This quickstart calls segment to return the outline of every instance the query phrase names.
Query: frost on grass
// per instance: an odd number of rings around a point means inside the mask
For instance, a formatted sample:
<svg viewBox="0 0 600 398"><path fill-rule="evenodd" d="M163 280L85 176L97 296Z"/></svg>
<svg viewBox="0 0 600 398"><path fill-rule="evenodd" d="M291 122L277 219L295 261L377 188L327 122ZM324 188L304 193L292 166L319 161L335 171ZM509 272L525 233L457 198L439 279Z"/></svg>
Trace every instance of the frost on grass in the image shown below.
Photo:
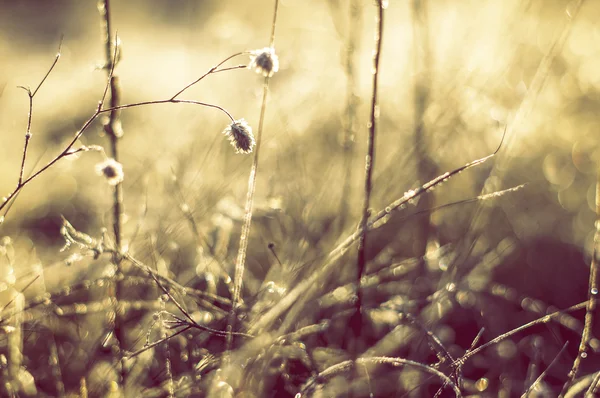
<svg viewBox="0 0 600 398"><path fill-rule="evenodd" d="M250 52L251 61L248 67L250 69L254 69L257 73L261 74L266 77L270 77L279 70L279 63L278 58L273 47L266 47L266 48L255 50Z"/></svg>
<svg viewBox="0 0 600 398"><path fill-rule="evenodd" d="M222 133L227 136L231 144L235 149L237 153L242 153L246 154L251 153L253 148L255 145L255 140L251 128L244 119L240 119L232 122Z"/></svg>
<svg viewBox="0 0 600 398"><path fill-rule="evenodd" d="M108 184L114 186L122 182L124 178L124 174L122 165L118 162L112 158L108 158L95 166L96 172L98 175L103 176L107 179Z"/></svg>

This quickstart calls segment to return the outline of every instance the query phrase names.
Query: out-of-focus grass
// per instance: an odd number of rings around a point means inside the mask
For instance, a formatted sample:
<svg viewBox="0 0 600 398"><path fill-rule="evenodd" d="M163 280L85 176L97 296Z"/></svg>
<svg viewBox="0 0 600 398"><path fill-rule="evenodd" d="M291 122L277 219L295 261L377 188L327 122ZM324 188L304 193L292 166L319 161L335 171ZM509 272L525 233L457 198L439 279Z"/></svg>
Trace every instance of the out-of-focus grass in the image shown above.
<svg viewBox="0 0 600 398"><path fill-rule="evenodd" d="M574 1L478 1L450 2L430 0L428 4L429 64L415 70L413 23L409 2L390 2L386 15L381 72L380 110L373 204L377 210L419 184L413 142L415 81L425 75L430 93L423 117L429 159L443 172L490 153L499 143L505 123L512 129L495 163L461 174L435 191L436 205L527 182L527 189L484 205L463 205L433 214L434 235L430 247L449 245L465 254L471 240L478 242L464 264L482 262L466 280L474 290L494 272L499 281L515 287L520 294L562 307L584 300L593 233L594 180L598 153L597 133L600 80L599 5L589 0L568 29ZM358 124L346 226L338 224L342 199L346 82L343 47L349 33L346 1L282 1L275 43L282 67L271 82L257 190L257 212L249 246L247 296L257 294L265 277L289 290L296 281L292 278L319 262L358 223L370 80L373 8L369 1L362 5L360 41L355 54L358 105ZM161 263L184 285L205 272L193 232L180 207L187 204L203 236L212 241L223 231L232 231L222 261L230 272L236 249L251 157L235 155L221 133L229 120L214 109L168 104L126 110L121 113L125 135L120 145L125 172L125 238L140 257ZM0 4L0 195L9 194L17 181L27 116L27 96L17 85L35 86L50 65L62 34L64 38L60 62L35 98L31 147L26 170L31 171L53 157L94 110L105 83L105 72L93 69L103 58L98 17L94 2L20 1ZM232 53L266 46L273 4L262 1L188 1L184 2L130 1L113 5L113 23L123 43L123 58L117 69L125 103L167 98ZM45 267L45 289L37 281L25 292L32 296L98 277L104 268L97 262L63 265L68 253L61 253L60 216L64 215L75 227L94 236L110 225L111 191L92 168L101 158L97 153L85 153L76 159L63 160L21 192L0 230L0 236L11 236L13 255L0 261L0 273L10 283L9 264L14 268L16 289L21 288ZM187 92L183 97L221 105L235 116L257 125L262 78L244 70L213 75ZM480 298L467 308L480 307L481 321L453 319L439 325L439 332L449 334L448 343L464 347L484 324L491 338L526 321L526 315ZM372 257L383 253L394 261L415 255L413 230L420 216L400 220L373 234ZM557 37L567 28L571 34L555 56L539 92L531 92L533 78ZM83 144L105 144L98 122L81 139ZM291 273L280 272L266 245L273 241L278 256ZM483 227L476 222L479 208L489 217ZM103 320L92 316L82 323L92 328ZM553 330L556 346L568 338ZM512 252L497 268L493 258ZM346 283L350 271L345 267L338 277ZM32 345L43 344L35 333L28 340ZM75 333L77 318L64 332ZM493 316L495 310L506 312L506 319ZM416 280L413 285L429 287L427 282ZM525 98L532 106L520 107Z"/></svg>

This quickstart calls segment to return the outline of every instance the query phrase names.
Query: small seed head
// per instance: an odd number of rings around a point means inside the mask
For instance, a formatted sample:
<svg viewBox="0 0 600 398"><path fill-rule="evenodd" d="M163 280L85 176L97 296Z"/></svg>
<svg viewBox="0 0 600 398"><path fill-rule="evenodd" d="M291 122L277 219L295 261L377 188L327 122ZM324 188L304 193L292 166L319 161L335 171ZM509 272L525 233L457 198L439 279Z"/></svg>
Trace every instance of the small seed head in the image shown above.
<svg viewBox="0 0 600 398"><path fill-rule="evenodd" d="M113 185L114 186L122 182L124 178L124 174L122 165L118 162L111 158L109 158L95 166L97 174L106 178L109 185Z"/></svg>
<svg viewBox="0 0 600 398"><path fill-rule="evenodd" d="M254 69L257 73L261 74L266 77L270 77L279 70L279 64L278 57L275 53L274 48L270 47L265 48L256 50L250 52L251 61L248 67L250 69Z"/></svg>
<svg viewBox="0 0 600 398"><path fill-rule="evenodd" d="M237 153L241 153L246 154L251 153L255 144L255 140L251 128L244 119L240 119L233 122L228 126L227 126L223 132L228 138L231 144L235 149Z"/></svg>

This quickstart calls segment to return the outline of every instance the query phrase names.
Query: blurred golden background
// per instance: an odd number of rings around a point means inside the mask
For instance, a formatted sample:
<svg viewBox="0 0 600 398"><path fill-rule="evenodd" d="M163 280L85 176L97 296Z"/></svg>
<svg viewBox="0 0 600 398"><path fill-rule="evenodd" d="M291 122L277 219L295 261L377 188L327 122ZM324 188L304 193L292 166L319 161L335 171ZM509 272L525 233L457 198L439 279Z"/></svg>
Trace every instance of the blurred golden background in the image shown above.
<svg viewBox="0 0 600 398"><path fill-rule="evenodd" d="M489 172L487 191L528 182L527 189L493 203L499 218L490 228L495 236L524 241L543 235L590 250L592 242L595 162L597 158L596 127L597 91L600 80L598 5L587 1L573 22L576 1L429 1L425 12L412 9L409 3L392 1L387 11L381 73L380 108L373 208L379 209L422 181L420 151L437 174L490 153L499 143L505 125L509 134L492 168L465 173L435 192L435 203L442 204L478 195ZM374 10L363 3L353 18L345 1L282 2L275 42L282 66L270 89L258 194L259 200L280 199L282 210L300 211L303 222L342 215L347 226L357 222L369 92ZM7 194L14 188L19 170L28 111L27 94L16 86L36 86L47 70L64 34L61 60L34 100L32 139L25 173L31 173L57 154L94 110L105 83L105 73L93 69L104 62L99 20L94 2L3 2L0 27L0 69L1 189ZM208 218L217 201L226 197L239 206L243 201L250 158L234 155L220 133L228 121L219 111L195 106L167 104L125 110L122 115L125 135L121 145L126 175L124 186L128 231L135 230L142 202L149 205L144 221L146 229L178 212L169 187L173 173L178 176L186 197L199 217ZM113 25L122 41L123 56L116 72L122 85L123 103L167 98L232 53L264 47L270 37L271 2L161 1L133 1L114 5ZM110 189L92 171L99 158L97 153L85 153L79 159L63 160L25 189L19 196L1 228L16 241L39 250L61 244L58 229L61 214L86 231L110 224ZM211 76L185 94L185 98L222 105L237 118L246 118L256 129L262 78L242 70ZM343 208L344 138L348 128L348 86L355 94L352 188ZM464 222L475 209L467 205L432 217L452 240L465 233ZM98 122L84 134L81 144L107 145ZM415 147L415 130L422 119L423 147ZM352 58L352 76L347 76L348 53ZM348 52L349 37L355 49ZM267 236L266 241L284 237Z"/></svg>

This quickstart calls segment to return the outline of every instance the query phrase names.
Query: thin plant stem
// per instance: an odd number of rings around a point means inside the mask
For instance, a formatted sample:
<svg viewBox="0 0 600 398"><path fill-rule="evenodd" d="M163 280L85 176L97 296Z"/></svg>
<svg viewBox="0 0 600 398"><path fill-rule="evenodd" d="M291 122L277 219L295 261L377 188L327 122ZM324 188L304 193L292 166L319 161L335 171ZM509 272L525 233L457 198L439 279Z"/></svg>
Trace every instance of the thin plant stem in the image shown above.
<svg viewBox="0 0 600 398"><path fill-rule="evenodd" d="M431 366L407 359L395 357L369 357L365 358L359 358L356 362L363 365L372 364L370 365L387 364L395 366L404 366L413 367L437 377L453 390L456 397L461 397L462 395L458 387L448 376ZM348 360L329 367L321 372L315 377L310 378L301 391L302 396L311 392L316 386L337 375L351 371L354 366L354 361Z"/></svg>
<svg viewBox="0 0 600 398"><path fill-rule="evenodd" d="M236 69L241 67L246 68L246 65L240 65L232 67L220 69L221 70L217 69L226 62L233 58L243 54L246 52L239 52L226 58L218 64L216 65L203 75L191 83L187 85L169 99L173 100L180 95L188 89L196 84L202 80L209 75L215 73L227 70Z"/></svg>
<svg viewBox="0 0 600 398"><path fill-rule="evenodd" d="M524 398L528 398L533 391L536 387L543 379L545 377L552 366L557 363L558 360L562 354L566 349L568 345L568 342L566 342L558 353L548 366L539 376L528 388L522 396Z"/></svg>
<svg viewBox="0 0 600 398"><path fill-rule="evenodd" d="M588 357L589 353L589 344L593 336L593 329L594 323L598 310L598 300L600 285L600 160L596 183L596 197L595 201L596 213L593 253L590 268L588 296L584 326L577 356L574 360L572 367L568 375L568 379L563 388L562 395L564 395L576 378L579 372L582 361Z"/></svg>
<svg viewBox="0 0 600 398"><path fill-rule="evenodd" d="M189 325L170 335L164 337L157 341L147 345L140 349L134 352L126 354L126 358L129 359L133 358L141 354L146 351L155 347L167 341L172 338L185 332L193 328L193 325Z"/></svg>
<svg viewBox="0 0 600 398"><path fill-rule="evenodd" d="M53 376L56 390L58 398L65 396L65 388L61 368L61 364L60 357L58 353L58 348L55 335L54 330L50 329L50 337L48 340L49 349L53 360L49 361L49 365ZM43 267L40 267L41 271L38 277L42 280L40 284L45 294L47 291L47 287L45 279L44 271ZM38 279L37 276L34 281Z"/></svg>
<svg viewBox="0 0 600 398"><path fill-rule="evenodd" d="M256 139L256 145L254 153L253 161L248 181L248 187L245 206L244 216L244 220L240 237L239 246L234 272L234 289L232 303L232 307L228 321L227 329L226 348L226 352L230 351L233 345L234 330L237 317L238 306L241 304L241 294L246 257L253 212L253 205L256 187L256 180L258 169L259 158L262 140L262 134L267 101L269 84L270 79L267 75L264 80L263 89L263 96ZM272 48L274 44L276 23L279 0L275 0L275 5L270 42Z"/></svg>
<svg viewBox="0 0 600 398"><path fill-rule="evenodd" d="M54 68L58 62L61 55L61 50L63 38L61 35L61 37L57 53L53 62L40 82L33 92L28 87L18 86L27 92L29 99L29 105L28 118L26 130L24 147L23 152L21 166L17 186L21 186L23 180L28 149L30 141L32 135L31 131L33 110L33 100L35 96Z"/></svg>
<svg viewBox="0 0 600 398"><path fill-rule="evenodd" d="M460 358L456 360L454 364L460 367L470 358L487 348L496 344L512 336L519 332L540 324L546 323L566 313L571 312L585 308L587 304L587 301L572 306L566 309L557 311L534 320L509 331L497 337L482 345L467 352Z"/></svg>
<svg viewBox="0 0 600 398"><path fill-rule="evenodd" d="M373 87L372 91L368 141L367 142L367 152L365 162L364 198L362 212L362 218L360 224L360 231L358 247L356 276L357 298L355 306L356 310L351 323L356 341L356 348L358 348L358 339L361 333L362 325L363 321L362 316L362 308L363 294L361 286L361 280L366 270L366 255L368 224L370 213L370 202L372 191L372 178L375 159L375 150L376 124L379 112L378 103L378 86L382 40L384 22L383 18L384 8L383 0L377 1L377 10L375 23L376 27L375 40L375 48L373 58ZM355 359L358 355L358 349L354 351Z"/></svg>
<svg viewBox="0 0 600 398"><path fill-rule="evenodd" d="M275 0L273 16L273 19L271 27L270 43L269 47L274 48L275 38L276 26L277 18L278 14L279 0Z"/></svg>
<svg viewBox="0 0 600 398"><path fill-rule="evenodd" d="M38 170L34 172L27 178L23 178L22 182L0 201L0 212L8 207L16 198L22 189L54 165L60 160L67 157L86 150L85 148L73 148L82 135L101 114L118 110L148 105L172 103L177 104L189 104L202 106L217 109L226 114L231 121L235 120L231 114L222 107L213 104L191 100L180 100L171 98L160 100L139 102L112 107L104 108L104 103L109 91L112 74L114 70L114 63L113 63L101 98L97 105L94 113L87 119L61 152ZM211 73L216 73L224 71L246 68L245 64L237 66L215 70ZM6 214L0 217L0 226L3 222Z"/></svg>
<svg viewBox="0 0 600 398"><path fill-rule="evenodd" d="M122 271L122 241L123 207L123 191L121 183L116 183L113 188L112 218L113 236L115 247L112 264L115 269L114 279L111 291L114 301L114 316L113 331L118 347L116 354L120 378L120 386L124 391L127 381L127 375L123 352L126 342L126 331L124 327L124 319L122 319L121 301L123 287L121 283ZM118 79L114 72L119 56L118 36L115 34L112 38L111 11L111 5L110 0L102 0L97 4L102 20L103 35L106 61L105 66L107 73L108 83L107 87L110 92L110 108L113 108L103 126L104 130L110 141L110 157L119 163L119 140L122 136L122 131L118 107L121 95L118 83Z"/></svg>
<svg viewBox="0 0 600 398"><path fill-rule="evenodd" d="M203 106L217 109L221 111L227 115L233 122L234 120L233 116L226 110L222 107L212 104L198 101L190 100L166 99L162 100L158 100L146 101L129 104L121 105L100 110L99 113L103 113L112 112L117 110L136 107L150 105L171 103L176 104L190 104L199 105Z"/></svg>
<svg viewBox="0 0 600 398"><path fill-rule="evenodd" d="M586 398L590 397L594 397L598 392L598 388L600 384L600 371L597 371L594 376L585 396Z"/></svg>

